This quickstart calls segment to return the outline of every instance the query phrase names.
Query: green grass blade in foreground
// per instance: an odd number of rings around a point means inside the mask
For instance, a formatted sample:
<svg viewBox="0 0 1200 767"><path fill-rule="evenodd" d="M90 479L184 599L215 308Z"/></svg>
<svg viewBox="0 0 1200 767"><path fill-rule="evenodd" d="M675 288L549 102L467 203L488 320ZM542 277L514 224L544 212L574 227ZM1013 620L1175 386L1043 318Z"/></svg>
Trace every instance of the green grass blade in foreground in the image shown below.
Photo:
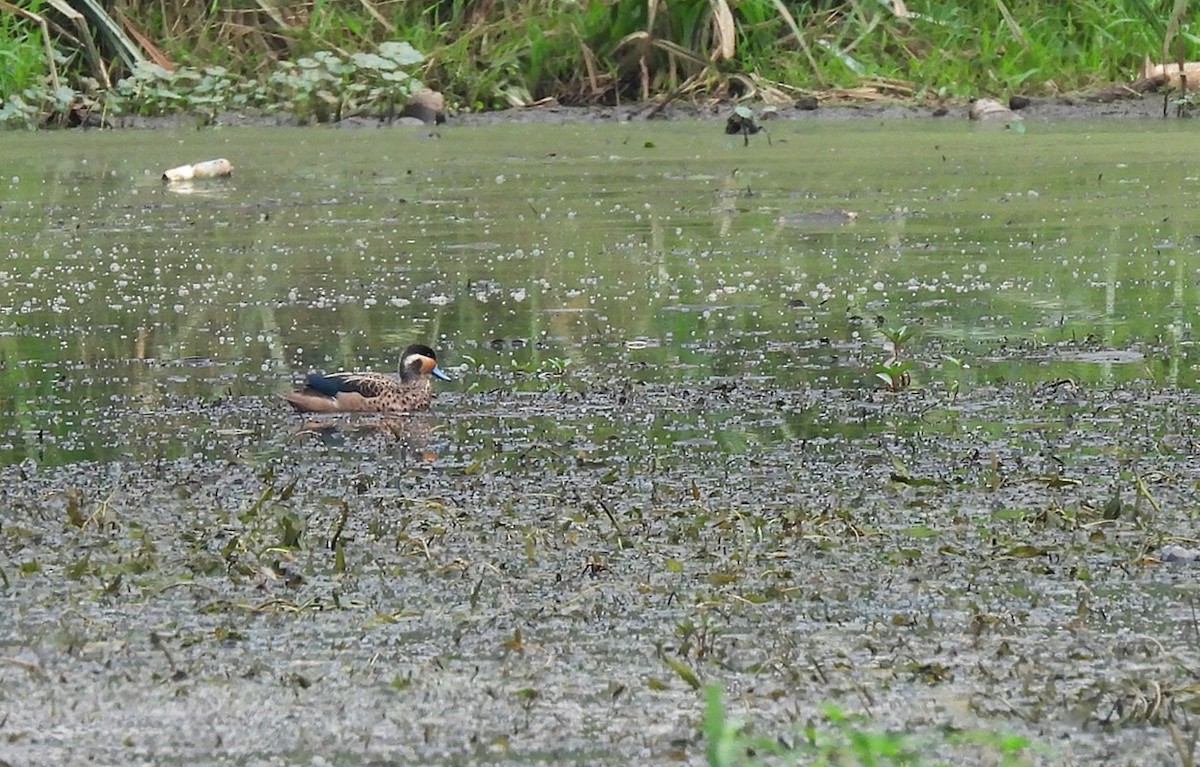
<svg viewBox="0 0 1200 767"><path fill-rule="evenodd" d="M944 752L946 746L961 755L965 749L976 756L986 754L990 763L1014 767L1021 767L1030 763L1025 756L1031 745L1026 738L995 732L969 730L934 738L872 729L868 717L850 715L830 703L822 708L823 716L829 727L819 729L811 720L801 733L776 739L748 733L744 723L728 716L720 686L713 684L705 686L705 706L702 725L708 767L747 767L764 763L759 757L769 757L766 763L803 764L812 767L853 766L867 767L935 765L946 764L931 754L935 751Z"/></svg>

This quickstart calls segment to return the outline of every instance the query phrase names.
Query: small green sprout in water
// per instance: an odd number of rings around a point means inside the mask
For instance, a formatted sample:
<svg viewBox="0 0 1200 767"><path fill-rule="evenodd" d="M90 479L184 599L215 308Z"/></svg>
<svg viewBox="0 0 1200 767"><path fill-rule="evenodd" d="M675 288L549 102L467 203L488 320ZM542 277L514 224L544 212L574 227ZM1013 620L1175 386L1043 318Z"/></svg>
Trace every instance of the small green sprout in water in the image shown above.
<svg viewBox="0 0 1200 767"><path fill-rule="evenodd" d="M891 354L893 358L900 359L903 355L903 346L915 336L914 332L906 325L896 328L885 328L880 331L891 348Z"/></svg>
<svg viewBox="0 0 1200 767"><path fill-rule="evenodd" d="M549 358L543 361L542 369L539 373L539 377L544 378L561 378L565 373L567 368L570 364L570 358Z"/></svg>
<svg viewBox="0 0 1200 767"><path fill-rule="evenodd" d="M943 355L941 367L943 371L947 372L947 387L950 397L951 402L956 400L961 388L961 381L957 375L963 371L970 370L970 365L955 357L948 355Z"/></svg>
<svg viewBox="0 0 1200 767"><path fill-rule="evenodd" d="M554 382L550 390L559 392L564 391L566 387L564 380L571 362L570 358L551 357L540 360L519 361L515 359L510 361L511 369L521 378Z"/></svg>
<svg viewBox="0 0 1200 767"><path fill-rule="evenodd" d="M895 328L882 329L881 332L890 351L890 356L884 363L876 368L875 375L889 391L896 392L906 389L911 385L911 376L909 372L912 366L911 362L903 358L904 346L914 335L910 328L906 325Z"/></svg>
<svg viewBox="0 0 1200 767"><path fill-rule="evenodd" d="M876 376L889 391L897 392L907 388L911 383L911 376L908 371L911 367L911 363L907 361L898 361L893 358L876 368Z"/></svg>

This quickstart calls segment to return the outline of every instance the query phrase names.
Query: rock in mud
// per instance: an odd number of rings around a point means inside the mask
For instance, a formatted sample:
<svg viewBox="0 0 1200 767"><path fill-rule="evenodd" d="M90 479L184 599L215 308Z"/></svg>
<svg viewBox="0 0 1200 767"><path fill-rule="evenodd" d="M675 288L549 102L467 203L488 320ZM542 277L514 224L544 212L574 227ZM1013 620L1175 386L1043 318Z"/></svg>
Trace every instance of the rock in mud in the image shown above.
<svg viewBox="0 0 1200 767"><path fill-rule="evenodd" d="M1181 546L1173 544L1169 544L1163 548L1160 554L1161 561L1165 563L1176 563L1193 564L1200 560L1200 549L1191 549Z"/></svg>
<svg viewBox="0 0 1200 767"><path fill-rule="evenodd" d="M428 89L423 89L413 94L409 101L401 111L401 117L407 117L416 118L425 123L439 125L445 123L446 119L445 102L444 96L439 92Z"/></svg>
<svg viewBox="0 0 1200 767"><path fill-rule="evenodd" d="M1003 104L995 100L981 98L972 102L968 115L970 120L977 121L1000 121L1009 122L1022 119L1019 115Z"/></svg>

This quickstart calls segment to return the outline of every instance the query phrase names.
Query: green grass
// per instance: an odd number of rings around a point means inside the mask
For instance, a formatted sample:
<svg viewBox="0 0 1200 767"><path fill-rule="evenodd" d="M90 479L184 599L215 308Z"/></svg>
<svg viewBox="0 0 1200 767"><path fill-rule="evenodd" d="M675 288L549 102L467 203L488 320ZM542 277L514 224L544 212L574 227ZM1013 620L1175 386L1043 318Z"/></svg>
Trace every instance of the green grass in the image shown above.
<svg viewBox="0 0 1200 767"><path fill-rule="evenodd" d="M416 3L384 3L371 0L319 0L311 5L247 6L226 0L203 4L133 0L125 14L175 62L197 69L221 65L236 78L264 83L279 64L328 50L345 57L390 41L405 41L428 56L418 76L447 95L453 107L483 110L553 97L567 104L614 103L664 94L730 96L766 94L781 100L812 90L868 87L886 95L935 98L1009 94L1052 94L1133 78L1146 56L1161 60L1167 40L1191 42L1193 32L1185 21L1186 1L1086 0L1070 3L1034 0L907 1L908 15L897 17L892 0L851 0L786 3L781 0L717 0L707 3L668 3L663 0L619 0L607 3L561 3L550 0L481 4L462 0ZM48 70L37 24L11 12L0 15L0 98L43 84ZM83 75L87 59L60 39L60 54ZM113 61L115 80L129 74Z"/></svg>
<svg viewBox="0 0 1200 767"><path fill-rule="evenodd" d="M20 93L29 88L42 84L49 73L40 27L33 23L16 15L0 11L0 101L7 101L12 94ZM31 3L29 10L36 12L39 3Z"/></svg>
<svg viewBox="0 0 1200 767"><path fill-rule="evenodd" d="M1031 745L1022 737L983 731L966 731L930 738L874 729L865 717L850 715L835 706L827 705L823 708L823 721L820 725L810 720L802 731L778 737L751 733L747 725L728 716L720 687L709 684L705 689L705 710L702 724L708 767L754 767L758 765L803 765L811 767L917 767L948 764L932 755L933 750L951 751L958 757L974 756L976 762L986 755L985 763L1014 767L1030 764L1025 757Z"/></svg>

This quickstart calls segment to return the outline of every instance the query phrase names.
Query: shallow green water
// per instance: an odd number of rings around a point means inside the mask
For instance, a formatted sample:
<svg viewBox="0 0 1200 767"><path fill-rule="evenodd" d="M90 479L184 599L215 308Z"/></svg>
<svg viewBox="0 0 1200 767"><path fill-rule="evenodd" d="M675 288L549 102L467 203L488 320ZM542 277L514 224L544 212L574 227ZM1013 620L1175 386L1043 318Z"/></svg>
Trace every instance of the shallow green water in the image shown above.
<svg viewBox="0 0 1200 767"><path fill-rule="evenodd" d="M403 130L76 134L5 137L0 238L0 616L0 760L16 763L359 763L706 764L700 694L671 661L726 689L731 711L763 734L799 743L825 701L872 716L871 729L932 734L930 750L963 729L1020 733L1038 744L1031 764L1172 763L1177 747L1164 722L1179 722L1189 743L1195 699L1194 569L1156 561L1166 541L1195 546L1197 358L1190 338L1196 249L1188 217L1196 183L1183 163L1196 139L1175 124L1030 126L1024 135L931 121L920 124L778 124L747 149L711 124L447 128L438 139ZM414 339L434 344L457 381L441 388L432 414L392 422L362 417L309 433L275 396L307 368L394 367L396 351ZM878 328L911 325L912 387L898 395L879 390L874 369L888 356ZM161 186L163 167L221 154L238 166L234 179L182 191ZM968 746L946 764L997 764L993 754ZM820 213L836 207L860 214L852 225Z"/></svg>
<svg viewBox="0 0 1200 767"><path fill-rule="evenodd" d="M491 392L525 391L537 403L520 422L524 432L565 428L537 395L575 395L583 404L633 386L740 386L763 394L873 388L875 367L889 356L877 330L908 324L919 329L909 349L915 386L964 392L993 381L1120 383L1141 379L1192 389L1198 384L1192 330L1198 249L1192 220L1200 178L1186 161L1200 138L1174 123L1033 125L1022 135L950 122L863 124L778 123L747 147L721 133L719 124L515 125L422 131L245 129L196 132L9 134L0 145L0 459L63 462L87 458L176 456L271 450L273 433L295 420L273 396L304 370L362 366L392 369L397 351L412 340L433 343L458 382L441 390L438 411L474 417L448 426L465 438L482 429L504 437L513 413L497 412ZM662 439L736 451L753 442L833 435L854 425L813 423L793 408L752 417L715 399L705 411L645 426ZM235 163L233 180L167 188L157 178L167 167L220 155ZM571 432L610 428L608 411L577 413ZM858 213L853 223L815 215L833 208Z"/></svg>

